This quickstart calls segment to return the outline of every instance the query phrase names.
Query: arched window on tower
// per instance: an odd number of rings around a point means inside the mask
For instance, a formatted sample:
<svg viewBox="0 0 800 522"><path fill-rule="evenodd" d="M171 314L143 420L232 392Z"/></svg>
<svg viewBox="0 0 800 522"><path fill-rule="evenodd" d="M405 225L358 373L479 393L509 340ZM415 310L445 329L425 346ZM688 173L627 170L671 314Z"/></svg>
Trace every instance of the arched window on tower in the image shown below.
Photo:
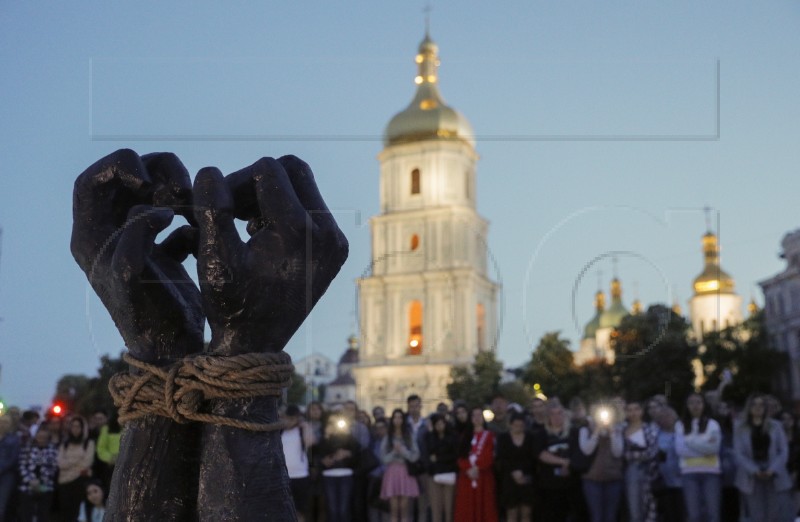
<svg viewBox="0 0 800 522"><path fill-rule="evenodd" d="M423 317L423 309L421 301L411 301L409 308L409 325L408 348L408 355L419 355L422 353L423 343L422 329Z"/></svg>
<svg viewBox="0 0 800 522"><path fill-rule="evenodd" d="M419 246L419 237L416 233L411 236L410 245L410 250L413 251L417 250Z"/></svg>
<svg viewBox="0 0 800 522"><path fill-rule="evenodd" d="M418 194L421 192L420 181L420 170L416 168L411 171L411 194Z"/></svg>
<svg viewBox="0 0 800 522"><path fill-rule="evenodd" d="M483 304L478 304L476 308L477 342L478 351L485 351L485 310Z"/></svg>

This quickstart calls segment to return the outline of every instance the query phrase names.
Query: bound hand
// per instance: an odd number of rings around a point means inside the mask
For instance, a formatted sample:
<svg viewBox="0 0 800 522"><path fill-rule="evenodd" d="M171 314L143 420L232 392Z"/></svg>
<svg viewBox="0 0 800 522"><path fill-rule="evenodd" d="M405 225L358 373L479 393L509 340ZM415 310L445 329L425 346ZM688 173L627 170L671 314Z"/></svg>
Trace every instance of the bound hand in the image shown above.
<svg viewBox="0 0 800 522"><path fill-rule="evenodd" d="M182 213L193 222L189 209L191 202L191 184L186 169L175 155L167 153L149 154L141 157L131 150L123 149L104 157L85 170L76 180L73 195L73 225L71 243L72 254L112 317L129 350L134 357L150 362L180 357L202 349L204 321L199 290L182 266L182 262L194 248L195 234L190 226L179 227L161 244L155 244L155 237L172 222L175 213Z"/></svg>
<svg viewBox="0 0 800 522"><path fill-rule="evenodd" d="M281 350L299 327L340 269L347 256L348 244L318 191L310 167L291 155L276 160L266 157L224 179L217 168L202 169L197 175L194 186L195 216L199 225L198 271L203 303L212 333L211 350L216 353L230 355L251 352L276 352ZM248 220L249 242L243 243L234 225L234 217Z"/></svg>

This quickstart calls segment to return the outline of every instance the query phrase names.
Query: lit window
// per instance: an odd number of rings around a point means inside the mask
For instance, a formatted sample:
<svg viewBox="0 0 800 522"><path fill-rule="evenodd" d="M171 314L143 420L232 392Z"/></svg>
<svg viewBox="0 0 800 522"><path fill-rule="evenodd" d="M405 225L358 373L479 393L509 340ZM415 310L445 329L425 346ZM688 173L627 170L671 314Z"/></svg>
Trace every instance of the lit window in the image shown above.
<svg viewBox="0 0 800 522"><path fill-rule="evenodd" d="M478 351L485 351L485 310L483 304L478 304L476 311L477 335L477 339Z"/></svg>
<svg viewBox="0 0 800 522"><path fill-rule="evenodd" d="M423 343L422 329L423 313L422 305L420 301L413 301L409 307L409 325L408 348L408 355L419 355L422 353Z"/></svg>
<svg viewBox="0 0 800 522"><path fill-rule="evenodd" d="M419 169L414 169L411 173L411 194L420 194L420 173Z"/></svg>
<svg viewBox="0 0 800 522"><path fill-rule="evenodd" d="M417 250L419 246L419 237L417 234L413 234L411 238L410 245L410 250L413 251Z"/></svg>

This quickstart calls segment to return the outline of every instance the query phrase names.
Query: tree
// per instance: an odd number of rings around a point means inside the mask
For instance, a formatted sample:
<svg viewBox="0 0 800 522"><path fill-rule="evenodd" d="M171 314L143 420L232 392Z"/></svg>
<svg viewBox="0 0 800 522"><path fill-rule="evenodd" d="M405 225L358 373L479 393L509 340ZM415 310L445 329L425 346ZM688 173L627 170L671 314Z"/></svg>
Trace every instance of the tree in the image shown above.
<svg viewBox="0 0 800 522"><path fill-rule="evenodd" d="M53 401L61 403L70 411L87 417L96 411L101 410L111 413L115 409L108 387L109 380L114 374L128 370L128 365L121 360L121 353L119 358L112 358L107 355L103 355L100 360L101 364L98 370L97 376L91 378L84 375L65 375L59 379Z"/></svg>
<svg viewBox="0 0 800 522"><path fill-rule="evenodd" d="M614 378L614 367L604 359L597 359L583 364L578 370L580 397L588 404L594 404L607 400L611 397L619 394L618 385Z"/></svg>
<svg viewBox="0 0 800 522"><path fill-rule="evenodd" d="M68 374L63 376L58 380L52 402L60 404L65 408L67 412L73 412L85 415L86 413L82 408L82 401L91 385L90 379L84 375Z"/></svg>
<svg viewBox="0 0 800 522"><path fill-rule="evenodd" d="M287 404L304 405L307 403L307 398L306 394L308 387L303 376L295 371L291 384L287 391Z"/></svg>
<svg viewBox="0 0 800 522"><path fill-rule="evenodd" d="M646 313L626 316L611 336L611 343L615 353L614 376L620 391L624 393L628 399L643 400L655 394L665 394L673 404L680 404L689 393L694 390L694 373L692 363L696 356L697 350L687 339L689 325L686 320L664 305L657 304L649 307Z"/></svg>
<svg viewBox="0 0 800 522"><path fill-rule="evenodd" d="M532 388L524 386L524 383L519 380L512 381L501 383L498 387L497 392L506 398L511 403L515 403L521 405L524 409L528 405L533 397Z"/></svg>
<svg viewBox="0 0 800 522"><path fill-rule="evenodd" d="M715 389L718 385L723 371L730 370L733 377L732 382L723 390L723 398L742 405L749 394L756 391L764 393L778 393L776 386L776 377L787 362L787 354L775 350L769 346L767 333L764 323L763 310L741 324L718 332L711 332L703 337L703 348L700 355L705 378L704 389Z"/></svg>
<svg viewBox="0 0 800 522"><path fill-rule="evenodd" d="M545 334L532 354L531 359L525 368L522 377L524 382L532 386L539 385L542 392L549 397L558 397L564 405L579 392L579 377L578 370L574 362L573 352L569 349L569 341L560 337L560 332L550 332Z"/></svg>
<svg viewBox="0 0 800 522"><path fill-rule="evenodd" d="M498 393L502 367L502 363L497 360L494 351L478 352L472 366L457 366L451 369L451 381L447 386L447 392L450 399L464 401L470 406L482 406L490 402L494 394Z"/></svg>

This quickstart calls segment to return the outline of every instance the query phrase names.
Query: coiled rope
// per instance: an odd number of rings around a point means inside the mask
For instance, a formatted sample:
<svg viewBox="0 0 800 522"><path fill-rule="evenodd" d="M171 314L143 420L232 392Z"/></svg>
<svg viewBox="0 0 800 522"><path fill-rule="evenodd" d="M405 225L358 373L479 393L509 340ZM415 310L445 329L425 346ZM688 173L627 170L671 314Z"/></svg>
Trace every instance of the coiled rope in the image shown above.
<svg viewBox="0 0 800 522"><path fill-rule="evenodd" d="M123 360L143 372L138 376L125 371L114 375L109 382L109 390L119 413L119 422L123 423L149 415L158 415L170 418L179 423L200 422L262 432L278 430L285 426L282 422L265 423L253 422L202 412L205 401L212 399L236 399L263 396L281 396L282 390L290 385L294 369L289 355L284 352L271 353L252 353L233 356L216 356L201 354L184 358L162 367L138 360L127 353L123 354Z"/></svg>

